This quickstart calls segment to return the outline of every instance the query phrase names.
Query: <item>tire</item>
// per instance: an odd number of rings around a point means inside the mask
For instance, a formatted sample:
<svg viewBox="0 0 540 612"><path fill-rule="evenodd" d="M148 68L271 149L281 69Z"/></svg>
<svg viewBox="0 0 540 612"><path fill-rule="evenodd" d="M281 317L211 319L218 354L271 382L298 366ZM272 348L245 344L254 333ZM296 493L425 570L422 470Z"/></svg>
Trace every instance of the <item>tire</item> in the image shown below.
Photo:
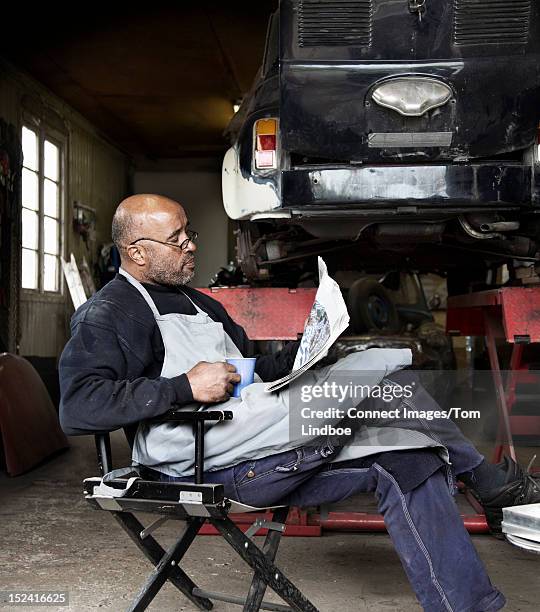
<svg viewBox="0 0 540 612"><path fill-rule="evenodd" d="M347 305L351 319L351 327L356 334L368 331L395 333L399 331L401 327L399 315L390 295L384 287L376 281L371 279L358 279L351 286L348 293Z"/></svg>

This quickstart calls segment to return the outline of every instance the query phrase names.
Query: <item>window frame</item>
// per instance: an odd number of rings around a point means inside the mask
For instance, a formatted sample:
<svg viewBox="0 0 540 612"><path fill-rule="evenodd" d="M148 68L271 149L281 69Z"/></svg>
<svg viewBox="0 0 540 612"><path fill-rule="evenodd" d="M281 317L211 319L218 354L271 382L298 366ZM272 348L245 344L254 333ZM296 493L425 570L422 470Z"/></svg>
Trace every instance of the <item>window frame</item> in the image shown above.
<svg viewBox="0 0 540 612"><path fill-rule="evenodd" d="M37 171L30 170L37 173L38 185L38 246L37 251L38 257L37 288L26 288L22 286L22 212L24 205L21 196L21 238L20 251L21 281L20 288L22 295L38 297L53 301L63 301L65 292L65 285L62 267L62 258L65 258L66 238L65 234L66 176L67 139L66 135L43 122L25 116L21 122L20 135L23 128L33 131L37 137ZM58 249L57 290L44 290L44 263L45 259L44 240L44 219L49 216L45 214L44 198L45 172L45 144L46 140L57 147L59 152L58 169ZM23 157L23 168L26 168Z"/></svg>

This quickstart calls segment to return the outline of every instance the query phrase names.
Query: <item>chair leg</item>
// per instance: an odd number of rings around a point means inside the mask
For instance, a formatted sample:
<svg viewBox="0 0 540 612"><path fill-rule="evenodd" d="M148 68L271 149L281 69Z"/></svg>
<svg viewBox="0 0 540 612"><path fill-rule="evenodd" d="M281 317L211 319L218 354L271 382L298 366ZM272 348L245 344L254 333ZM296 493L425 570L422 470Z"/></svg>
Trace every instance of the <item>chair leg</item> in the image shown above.
<svg viewBox="0 0 540 612"><path fill-rule="evenodd" d="M229 518L221 519L210 518L209 520L229 544L260 577L270 587L294 610L298 612L318 612L317 609L273 563L269 561L263 553Z"/></svg>
<svg viewBox="0 0 540 612"><path fill-rule="evenodd" d="M139 534L145 528L131 513L121 512L113 512L112 514L136 545L143 553L156 567L160 564L167 554L158 542L151 535L141 540ZM167 578L194 604L201 610L212 610L213 604L209 599L193 595L193 590L198 587L177 564L178 559L170 557L167 572L158 588L152 595L152 599ZM182 550L179 546L180 558L189 547L205 519L195 519L189 523L188 529L171 550L182 544L186 547ZM143 610L150 603L151 599L146 602L145 606L136 609ZM176 561L174 566L170 564L172 560ZM150 578L145 587L147 589Z"/></svg>
<svg viewBox="0 0 540 612"><path fill-rule="evenodd" d="M259 574L255 571L245 604L243 608L243 612L259 612L261 604L263 600L267 585ZM276 556L279 545L281 540L282 532L273 530L269 530L265 539L262 550L269 562L273 562ZM273 514L272 521L284 524L288 516L289 508L278 508Z"/></svg>

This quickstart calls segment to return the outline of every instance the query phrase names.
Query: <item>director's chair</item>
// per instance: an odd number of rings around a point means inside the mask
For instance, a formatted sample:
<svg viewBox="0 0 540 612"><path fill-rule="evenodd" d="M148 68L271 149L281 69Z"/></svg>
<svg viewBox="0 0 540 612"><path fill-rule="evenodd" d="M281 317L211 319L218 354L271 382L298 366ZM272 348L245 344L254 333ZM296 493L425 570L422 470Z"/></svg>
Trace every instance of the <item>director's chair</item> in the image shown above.
<svg viewBox="0 0 540 612"><path fill-rule="evenodd" d="M317 612L316 608L274 564L275 559L289 508L284 506L262 509L244 505L224 497L224 485L204 483L204 421L232 420L233 414L229 411L217 411L189 412L172 410L152 422L183 422L192 424L195 440L195 483L162 482L135 477L129 478L114 478L106 482L100 477L84 479L85 498L94 508L111 512L114 517L140 550L155 567L128 609L132 611L145 610L164 584L168 580L201 610L212 610L214 600L242 605L244 612L255 612L259 610ZM200 589L180 567L180 563L205 521L213 525L224 539L253 570L253 576L247 597L242 597ZM167 551L150 535L168 519L184 521L186 525L184 532ZM112 458L109 433L95 434L99 468L102 476L112 470ZM257 519L245 533L227 516L232 512L259 512L269 509L272 513L271 521ZM145 528L134 515L134 511L159 515L158 519ZM272 588L288 605L265 602L263 598L267 587ZM262 547L257 546L252 538L262 527L268 530Z"/></svg>

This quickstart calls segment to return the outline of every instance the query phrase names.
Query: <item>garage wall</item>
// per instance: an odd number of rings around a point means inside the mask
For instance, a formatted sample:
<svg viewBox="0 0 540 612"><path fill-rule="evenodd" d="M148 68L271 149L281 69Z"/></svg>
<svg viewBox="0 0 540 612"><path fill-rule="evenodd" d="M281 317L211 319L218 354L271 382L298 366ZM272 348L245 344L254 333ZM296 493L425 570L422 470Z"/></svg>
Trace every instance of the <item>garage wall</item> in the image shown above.
<svg viewBox="0 0 540 612"><path fill-rule="evenodd" d="M91 265L95 262L98 245L110 241L110 223L115 207L128 193L129 158L107 142L86 120L40 84L0 58L0 116L20 129L24 117L32 116L52 124L65 135L66 151L63 218L64 222L64 258L73 252L79 263L84 255ZM46 357L59 356L67 338L69 319L73 311L67 288L64 283L60 296L27 291L21 291L19 323L19 353L23 355L33 355ZM73 203L77 201L95 210L96 214L95 241L86 246L82 238L72 230Z"/></svg>
<svg viewBox="0 0 540 612"><path fill-rule="evenodd" d="M221 190L221 172L208 170L191 171L179 169L180 170L167 172L154 171L134 172L134 193L154 193L166 196L178 201L184 206L192 227L199 232L196 274L191 286L204 287L208 285L212 277L220 268L228 263L228 219L223 208ZM184 167L190 164L184 163Z"/></svg>

